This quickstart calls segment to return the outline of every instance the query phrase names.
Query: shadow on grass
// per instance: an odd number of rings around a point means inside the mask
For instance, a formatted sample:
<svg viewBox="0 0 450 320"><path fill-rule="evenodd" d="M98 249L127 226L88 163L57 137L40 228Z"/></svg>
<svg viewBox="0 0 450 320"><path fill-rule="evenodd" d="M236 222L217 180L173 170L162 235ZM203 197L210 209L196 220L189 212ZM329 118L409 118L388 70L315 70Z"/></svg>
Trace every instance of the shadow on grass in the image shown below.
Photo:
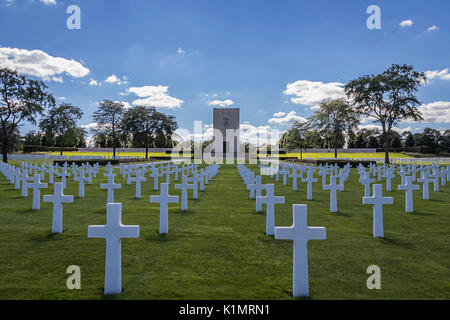
<svg viewBox="0 0 450 320"><path fill-rule="evenodd" d="M57 237L61 234L59 233L54 233L50 232L42 236L36 236L32 237L32 240L37 243L41 243L49 241L63 240L63 238L61 237Z"/></svg>
<svg viewBox="0 0 450 320"><path fill-rule="evenodd" d="M409 213L410 215L417 216L434 216L437 214L423 212L419 211L414 211L413 213Z"/></svg>
<svg viewBox="0 0 450 320"><path fill-rule="evenodd" d="M98 209L93 212L96 214L102 214L106 215L106 208L104 209Z"/></svg>
<svg viewBox="0 0 450 320"><path fill-rule="evenodd" d="M29 209L27 208L23 209L20 209L16 210L16 213L23 214L33 214L38 212L38 210L34 210L30 208Z"/></svg>
<svg viewBox="0 0 450 320"><path fill-rule="evenodd" d="M105 295L104 292L104 287L103 287L98 291L100 291L99 293L101 296L101 300L111 301L120 300L122 299L122 294L126 291L125 288L122 287L122 292L118 294L111 294Z"/></svg>
<svg viewBox="0 0 450 320"><path fill-rule="evenodd" d="M427 201L434 202L446 202L446 201L439 199L430 199Z"/></svg>
<svg viewBox="0 0 450 320"><path fill-rule="evenodd" d="M385 238L377 238L380 242L387 245L391 245L404 248L405 249L410 249L408 250L414 249L414 247L411 243L388 237L383 237Z"/></svg>
<svg viewBox="0 0 450 320"><path fill-rule="evenodd" d="M299 301L309 301L313 300L311 296L307 296L309 297L298 297L294 298L294 300ZM288 299L292 299L293 297L293 293L292 289L288 289L290 290L285 290L283 291L287 294L288 298Z"/></svg>
<svg viewBox="0 0 450 320"><path fill-rule="evenodd" d="M194 210L192 210L188 208L188 210L182 211L181 209L173 212L173 213L178 214L184 215L186 216L191 215L196 213L196 211Z"/></svg>
<svg viewBox="0 0 450 320"><path fill-rule="evenodd" d="M345 211L339 211L337 212L326 212L329 214L339 216L337 217L351 218L352 216L351 214Z"/></svg>

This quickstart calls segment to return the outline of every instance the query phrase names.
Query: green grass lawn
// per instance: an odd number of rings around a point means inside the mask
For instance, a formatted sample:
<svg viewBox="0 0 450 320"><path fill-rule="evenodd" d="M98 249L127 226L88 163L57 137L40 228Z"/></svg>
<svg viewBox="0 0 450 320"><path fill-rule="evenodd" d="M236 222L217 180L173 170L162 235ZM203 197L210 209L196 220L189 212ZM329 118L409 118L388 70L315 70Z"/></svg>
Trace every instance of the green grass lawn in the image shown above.
<svg viewBox="0 0 450 320"><path fill-rule="evenodd" d="M134 199L135 187L126 185L126 180L116 179L122 186L122 191L116 191L116 202L123 202L122 223L140 225L140 238L122 240L122 282L125 292L107 299L292 299L292 242L277 240L265 235L265 214L255 212L255 203L249 196L235 166L222 166L219 173L197 200L190 199L188 212L182 213L177 204L170 204L168 235L159 236L159 205L149 203L148 196L155 194L151 177L142 187L143 199ZM321 191L321 182L314 184L313 201L306 201L305 184L300 185L301 192L293 192L291 188L264 176L263 183L276 183L276 194L286 196L286 204L276 206L276 226L292 225L292 204L308 204L308 225L327 227L327 240L310 241L308 245L310 288L311 299L450 299L449 206L450 186L445 187L438 193L430 192L431 201L421 201L421 192L415 192L414 200L415 214L404 213L404 193L397 191L384 194L394 197L394 206L385 205L384 216L385 239L372 239L372 206L362 205L363 186L357 184L357 173L353 168L344 192L338 193L339 213L329 213L329 192ZM93 185L86 185L86 199L77 199L78 185L70 182L65 193L75 195L75 204L64 204L64 234L51 235L52 204L42 202L40 211L31 211L32 197L24 198L1 176L0 183L0 299L103 299L105 252L105 239L87 239L87 226L106 223L106 190L99 190L99 184L106 181L101 172ZM72 264L81 267L81 290L67 290L66 285L66 268ZM381 290L368 290L366 268L375 264L381 268ZM42 195L51 194L54 189L51 185ZM180 194L171 184L171 194ZM393 182L395 189L399 181L397 177Z"/></svg>

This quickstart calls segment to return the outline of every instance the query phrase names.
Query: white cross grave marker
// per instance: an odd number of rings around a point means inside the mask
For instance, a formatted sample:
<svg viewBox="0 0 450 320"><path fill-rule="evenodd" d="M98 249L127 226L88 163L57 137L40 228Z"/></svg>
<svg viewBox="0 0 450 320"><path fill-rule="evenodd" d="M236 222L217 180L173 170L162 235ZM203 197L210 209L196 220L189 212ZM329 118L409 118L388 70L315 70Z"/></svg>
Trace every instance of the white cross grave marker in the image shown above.
<svg viewBox="0 0 450 320"><path fill-rule="evenodd" d="M308 167L306 180L302 178L302 182L307 182L307 200L312 200L312 183L314 183L318 181L317 178L314 178L314 172L313 167Z"/></svg>
<svg viewBox="0 0 450 320"><path fill-rule="evenodd" d="M262 190L266 190L266 185L262 184L262 177L260 176L256 176L255 184L254 186L255 194L256 198L261 196L262 194ZM262 210L262 203L260 202L256 202L256 210L257 212L261 212Z"/></svg>
<svg viewBox="0 0 450 320"><path fill-rule="evenodd" d="M192 184L188 184L188 179L186 175L183 175L182 178L182 183L180 184L175 184L175 189L181 189L182 193L181 206L181 210L183 211L187 211L188 209L188 189L194 189L194 185Z"/></svg>
<svg viewBox="0 0 450 320"><path fill-rule="evenodd" d="M344 190L344 186L336 184L336 176L332 174L330 177L330 184L328 185L323 186L324 191L325 190L329 190L330 192L330 212L336 212L338 211L337 204L337 190L342 191Z"/></svg>
<svg viewBox="0 0 450 320"><path fill-rule="evenodd" d="M122 209L122 203L107 203L107 225L92 225L88 227L88 238L102 238L106 239L106 255L105 274L104 295L122 293L121 246L121 238L139 238L139 225L123 225L121 221Z"/></svg>
<svg viewBox="0 0 450 320"><path fill-rule="evenodd" d="M410 176L405 176L405 183L404 185L400 185L398 186L398 190L404 190L406 194L405 201L405 212L409 213L414 211L413 202L413 191L416 190L420 190L420 186L418 185L413 185L412 182L412 177Z"/></svg>
<svg viewBox="0 0 450 320"><path fill-rule="evenodd" d="M108 176L108 183L106 184L101 184L100 187L102 189L107 189L107 203L114 203L114 189L121 189L121 184L115 184L114 181L114 176Z"/></svg>
<svg viewBox="0 0 450 320"><path fill-rule="evenodd" d="M308 266L307 247L307 242L310 240L322 240L326 239L326 228L322 227L308 227L307 222L307 205L297 205L293 205L293 225L290 227L275 227L275 239L290 240L294 240L293 253L293 297L305 297L309 296Z"/></svg>
<svg viewBox="0 0 450 320"><path fill-rule="evenodd" d="M159 169L155 167L156 168L152 168L152 171L150 177L152 177L154 180L154 188L153 188L155 191L158 190L159 186L158 179L159 175L158 171Z"/></svg>
<svg viewBox="0 0 450 320"><path fill-rule="evenodd" d="M35 174L33 183L27 183L27 188L29 188L33 189L33 200L32 209L35 210L40 210L40 189L47 188L47 183L41 183L40 180L40 174L36 173Z"/></svg>
<svg viewBox="0 0 450 320"><path fill-rule="evenodd" d="M52 229L52 233L62 233L63 229L63 203L73 203L73 195L63 195L63 183L54 183L54 195L44 195L43 202L49 202L53 203L53 208Z"/></svg>
<svg viewBox="0 0 450 320"><path fill-rule="evenodd" d="M82 168L79 172L78 176L74 178L74 181L76 181L79 183L79 187L78 198L84 198L84 192L85 188L84 187L84 183L89 181L89 178L85 176L84 170Z"/></svg>
<svg viewBox="0 0 450 320"><path fill-rule="evenodd" d="M374 205L373 208L373 238L384 238L383 221L383 205L388 204L393 204L394 202L393 197L383 197L382 192L383 186L380 184L373 184L373 197L363 197L362 204L370 204Z"/></svg>
<svg viewBox="0 0 450 320"><path fill-rule="evenodd" d="M417 179L418 182L423 183L423 200L429 200L429 183L433 182L433 179L429 177L429 176L428 172L424 172L423 175L423 177L419 179Z"/></svg>
<svg viewBox="0 0 450 320"><path fill-rule="evenodd" d="M161 183L161 191L159 196L150 196L149 203L160 203L160 221L159 234L168 234L168 203L179 203L179 196L170 196L168 192L169 190L169 184L165 183Z"/></svg>
<svg viewBox="0 0 450 320"><path fill-rule="evenodd" d="M375 179L371 178L370 172L364 172L364 175L362 179L361 178L361 182L364 186L364 196L366 197L370 197L370 186L372 182L375 182Z"/></svg>
<svg viewBox="0 0 450 320"><path fill-rule="evenodd" d="M256 205L262 207L262 204L266 204L266 235L273 235L275 232L275 219L274 208L275 204L285 204L285 197L278 197L274 196L274 184L267 184L266 187L266 196L256 196Z"/></svg>
<svg viewBox="0 0 450 320"><path fill-rule="evenodd" d="M136 172L136 176L135 177L131 177L130 179L132 182L136 182L136 193L135 195L137 199L141 198L141 182L146 182L147 180L143 174L142 175L141 171L137 170Z"/></svg>

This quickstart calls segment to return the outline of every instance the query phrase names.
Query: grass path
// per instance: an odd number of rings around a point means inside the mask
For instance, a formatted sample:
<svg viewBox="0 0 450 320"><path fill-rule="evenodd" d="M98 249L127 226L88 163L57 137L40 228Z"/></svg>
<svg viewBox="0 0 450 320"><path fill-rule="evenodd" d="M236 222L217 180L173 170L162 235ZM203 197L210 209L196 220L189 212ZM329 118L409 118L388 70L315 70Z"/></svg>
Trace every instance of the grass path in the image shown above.
<svg viewBox="0 0 450 320"><path fill-rule="evenodd" d="M218 174L196 201L189 199L189 212L181 213L177 204L169 206L169 235L158 235L159 217L159 206L148 202L148 196L159 193L152 190L153 181L149 178L142 188L143 199L134 199L135 186L127 186L125 180L116 179L122 186L122 191L116 191L116 202L123 202L123 224L140 224L140 238L122 240L123 293L109 299L291 299L292 275L292 242L276 240L265 235L265 215L254 211L255 201L248 199L248 194L235 166L222 166ZM301 192L293 192L291 187L276 183L276 194L286 196L286 204L276 206L276 226L292 225L292 203L308 203L308 225L327 227L327 240L308 243L309 257L310 293L312 299L450 299L449 210L450 186L443 188L440 193L431 192L431 201L422 201L420 192L415 193L415 214L404 214L404 193L396 191L384 195L395 197L395 206L385 206L385 239L372 239L372 207L360 204L364 188L357 183L357 172L353 170L344 192L338 194L339 214L329 213L329 193L321 190L319 182L313 186L313 201L306 201L305 184L300 185ZM51 204L43 203L39 212L31 211L31 197L23 199L4 178L0 179L0 299L103 299L105 241L101 239L87 239L87 226L95 224L105 224L106 191L99 189L99 184L106 181L101 172L93 185L86 187L84 199L75 198L75 203L64 205L64 234L51 235ZM82 290L71 291L66 288L66 270L69 265L81 266ZM366 288L367 267L374 264L380 266L382 274L382 290L372 291ZM77 194L77 185L69 182L66 194ZM264 177L263 183L275 183L268 177ZM179 194L171 184L170 194ZM41 194L52 194L51 186ZM394 187L398 184L398 178L392 182Z"/></svg>

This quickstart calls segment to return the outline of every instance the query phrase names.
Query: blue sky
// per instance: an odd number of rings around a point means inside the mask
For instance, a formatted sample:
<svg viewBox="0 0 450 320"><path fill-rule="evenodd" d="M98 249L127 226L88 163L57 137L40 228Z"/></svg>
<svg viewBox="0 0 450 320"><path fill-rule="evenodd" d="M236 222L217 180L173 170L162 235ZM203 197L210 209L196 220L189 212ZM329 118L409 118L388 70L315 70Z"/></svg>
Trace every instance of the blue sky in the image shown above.
<svg viewBox="0 0 450 320"><path fill-rule="evenodd" d="M393 63L410 64L431 77L428 85L422 87L419 94L426 122L418 124L403 123L400 127L415 130L429 126L442 130L450 128L450 38L449 1L366 1L358 0L336 1L271 1L235 0L150 1L146 0L118 1L0 0L0 65L6 64L32 76L43 79L57 98L81 107L85 114L81 124L90 125L99 100L108 99L127 102L131 106L141 101L152 103L162 111L176 116L180 126L193 131L193 120L200 120L207 125L211 124L213 105L241 108L241 121L248 133L264 132L272 128L286 131L293 122L310 116L320 99L342 95L342 84L363 75L382 72ZM369 30L365 24L369 16L366 12L369 5L378 5L381 11L381 30ZM68 30L66 8L75 4L81 9L81 30ZM22 133L34 128L29 125L23 125Z"/></svg>

